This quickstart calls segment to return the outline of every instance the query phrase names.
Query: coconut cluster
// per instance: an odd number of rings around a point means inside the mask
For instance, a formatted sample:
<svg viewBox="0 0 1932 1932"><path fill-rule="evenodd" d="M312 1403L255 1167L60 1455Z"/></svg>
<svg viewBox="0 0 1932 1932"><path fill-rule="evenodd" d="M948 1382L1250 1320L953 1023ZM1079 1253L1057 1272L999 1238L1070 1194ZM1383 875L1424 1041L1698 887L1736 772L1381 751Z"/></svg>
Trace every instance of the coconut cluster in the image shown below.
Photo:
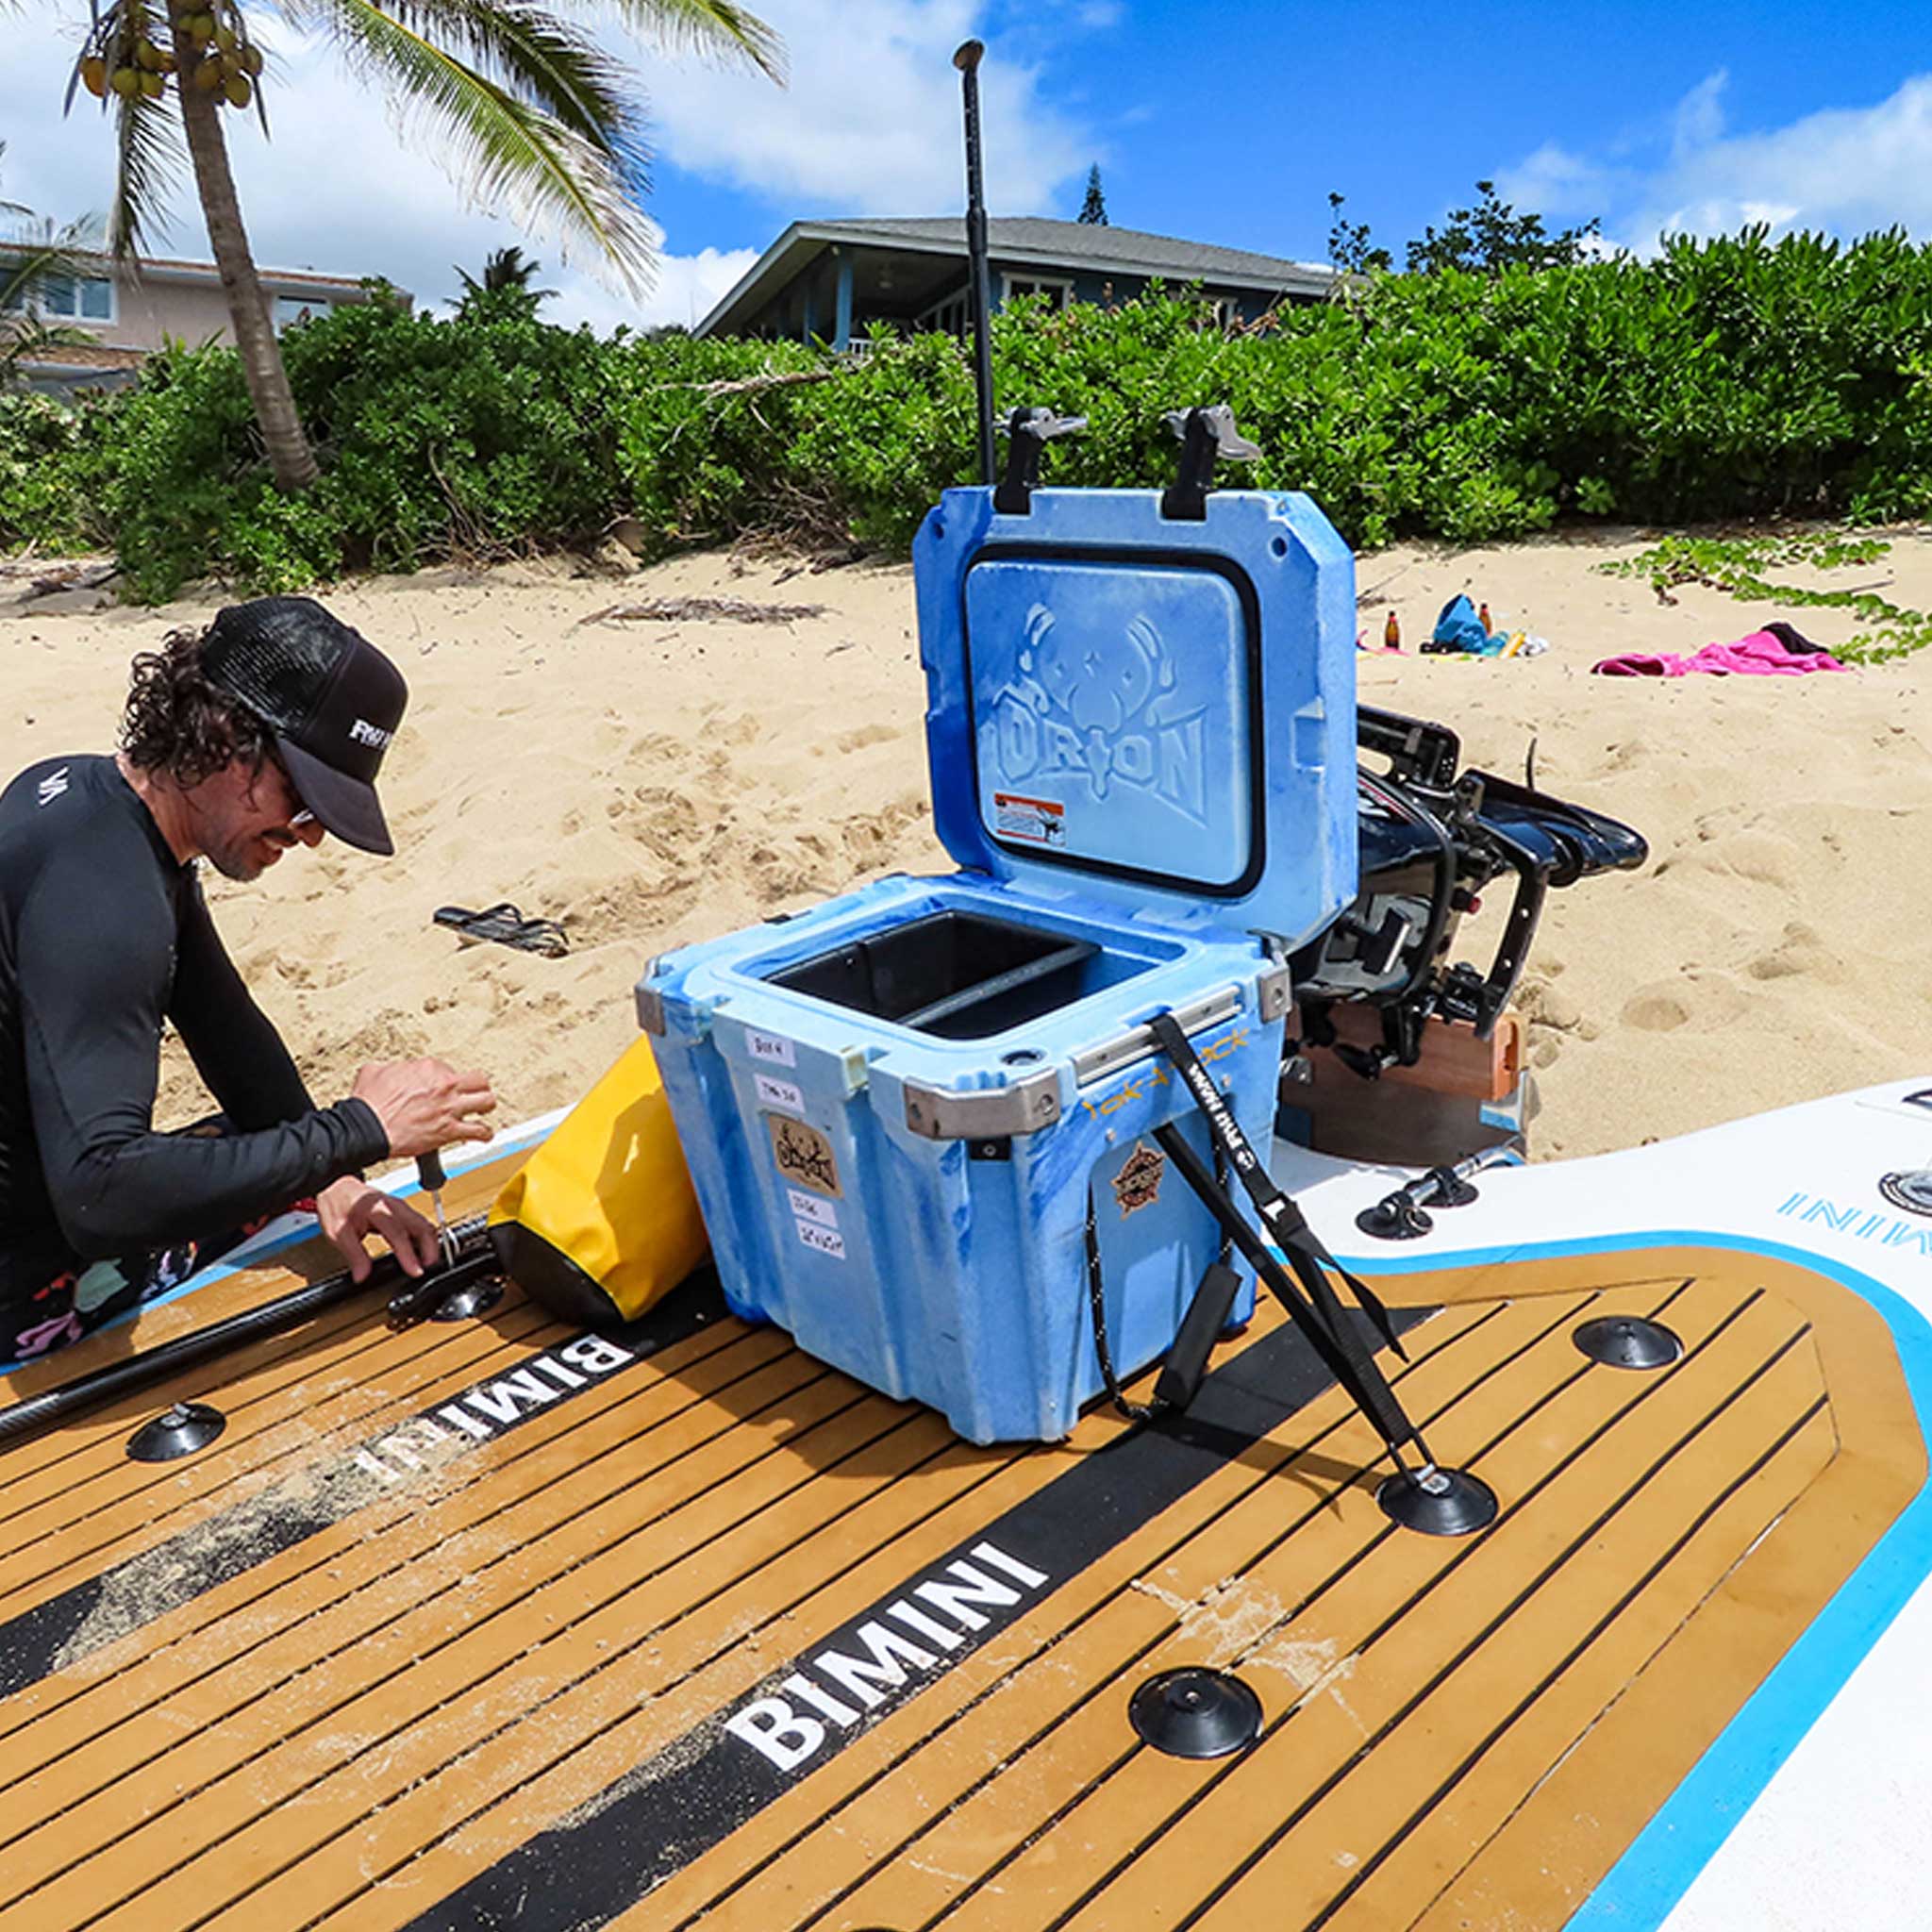
<svg viewBox="0 0 1932 1932"><path fill-rule="evenodd" d="M165 16L138 6L121 6L101 16L84 47L77 68L79 82L96 98L142 96L158 100L172 76L179 87L191 86L242 109L250 105L264 58L249 39L241 8L219 0L175 0Z"/></svg>

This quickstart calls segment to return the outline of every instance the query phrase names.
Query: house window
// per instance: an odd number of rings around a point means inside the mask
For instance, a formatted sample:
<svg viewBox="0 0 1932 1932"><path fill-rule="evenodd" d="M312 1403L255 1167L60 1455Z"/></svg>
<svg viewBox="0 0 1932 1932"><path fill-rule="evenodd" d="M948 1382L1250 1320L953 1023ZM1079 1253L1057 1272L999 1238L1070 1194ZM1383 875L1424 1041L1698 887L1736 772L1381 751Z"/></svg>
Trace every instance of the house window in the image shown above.
<svg viewBox="0 0 1932 1932"><path fill-rule="evenodd" d="M27 306L45 320L112 325L116 319L115 289L111 278L52 273L37 279L25 303L15 298L7 305L12 310Z"/></svg>
<svg viewBox="0 0 1932 1932"><path fill-rule="evenodd" d="M275 299L273 310L274 328L278 335L290 327L328 313L331 305L325 300L310 296L294 297L279 296Z"/></svg>
<svg viewBox="0 0 1932 1932"><path fill-rule="evenodd" d="M1032 276L1018 276L1007 274L1003 278L1006 300L1009 301L1022 296L1044 296L1048 308L1057 310L1065 308L1072 298L1073 284L1070 280Z"/></svg>

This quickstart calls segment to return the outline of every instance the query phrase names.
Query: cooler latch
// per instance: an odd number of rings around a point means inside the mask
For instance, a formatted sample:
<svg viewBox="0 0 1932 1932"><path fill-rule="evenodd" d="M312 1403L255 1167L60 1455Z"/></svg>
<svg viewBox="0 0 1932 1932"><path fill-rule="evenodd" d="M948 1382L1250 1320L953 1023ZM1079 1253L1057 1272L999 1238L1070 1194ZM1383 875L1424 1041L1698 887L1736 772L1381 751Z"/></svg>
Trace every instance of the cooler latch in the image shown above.
<svg viewBox="0 0 1932 1932"><path fill-rule="evenodd" d="M1089 425L1084 417L1058 417L1050 408L1014 408L1003 426L1010 441L1005 475L993 493L994 509L1002 515L1029 515L1031 491L1038 486L1041 453L1048 441L1083 432Z"/></svg>

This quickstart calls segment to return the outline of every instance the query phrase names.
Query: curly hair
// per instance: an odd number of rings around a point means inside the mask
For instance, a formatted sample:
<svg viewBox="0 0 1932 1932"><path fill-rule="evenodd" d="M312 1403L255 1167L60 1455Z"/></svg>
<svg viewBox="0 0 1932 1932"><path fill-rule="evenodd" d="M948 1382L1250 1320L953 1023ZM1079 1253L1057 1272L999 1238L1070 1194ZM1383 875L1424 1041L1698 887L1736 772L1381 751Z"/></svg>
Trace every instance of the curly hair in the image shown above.
<svg viewBox="0 0 1932 1932"><path fill-rule="evenodd" d="M273 753L268 727L253 711L208 681L200 669L201 647L206 632L183 628L170 633L158 651L137 655L132 663L129 691L120 727L120 747L133 764L149 771L164 772L183 790L195 786L241 758L257 771Z"/></svg>

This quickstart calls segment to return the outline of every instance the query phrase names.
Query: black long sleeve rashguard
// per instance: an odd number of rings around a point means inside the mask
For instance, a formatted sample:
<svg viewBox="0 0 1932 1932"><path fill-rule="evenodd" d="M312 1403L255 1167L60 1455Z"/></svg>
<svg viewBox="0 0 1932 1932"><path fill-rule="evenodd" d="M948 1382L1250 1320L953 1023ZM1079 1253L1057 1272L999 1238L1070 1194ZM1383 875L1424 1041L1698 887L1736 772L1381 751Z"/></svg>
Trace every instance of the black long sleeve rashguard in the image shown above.
<svg viewBox="0 0 1932 1932"><path fill-rule="evenodd" d="M38 1291L68 1260L115 1257L216 1234L384 1158L388 1141L375 1111L357 1098L316 1109L280 1038L245 990L211 922L192 866L177 864L147 808L108 758L75 757L33 766L0 793L0 1301ZM215 1139L156 1133L152 1123L163 1018L173 1020L209 1090L238 1131Z"/></svg>

